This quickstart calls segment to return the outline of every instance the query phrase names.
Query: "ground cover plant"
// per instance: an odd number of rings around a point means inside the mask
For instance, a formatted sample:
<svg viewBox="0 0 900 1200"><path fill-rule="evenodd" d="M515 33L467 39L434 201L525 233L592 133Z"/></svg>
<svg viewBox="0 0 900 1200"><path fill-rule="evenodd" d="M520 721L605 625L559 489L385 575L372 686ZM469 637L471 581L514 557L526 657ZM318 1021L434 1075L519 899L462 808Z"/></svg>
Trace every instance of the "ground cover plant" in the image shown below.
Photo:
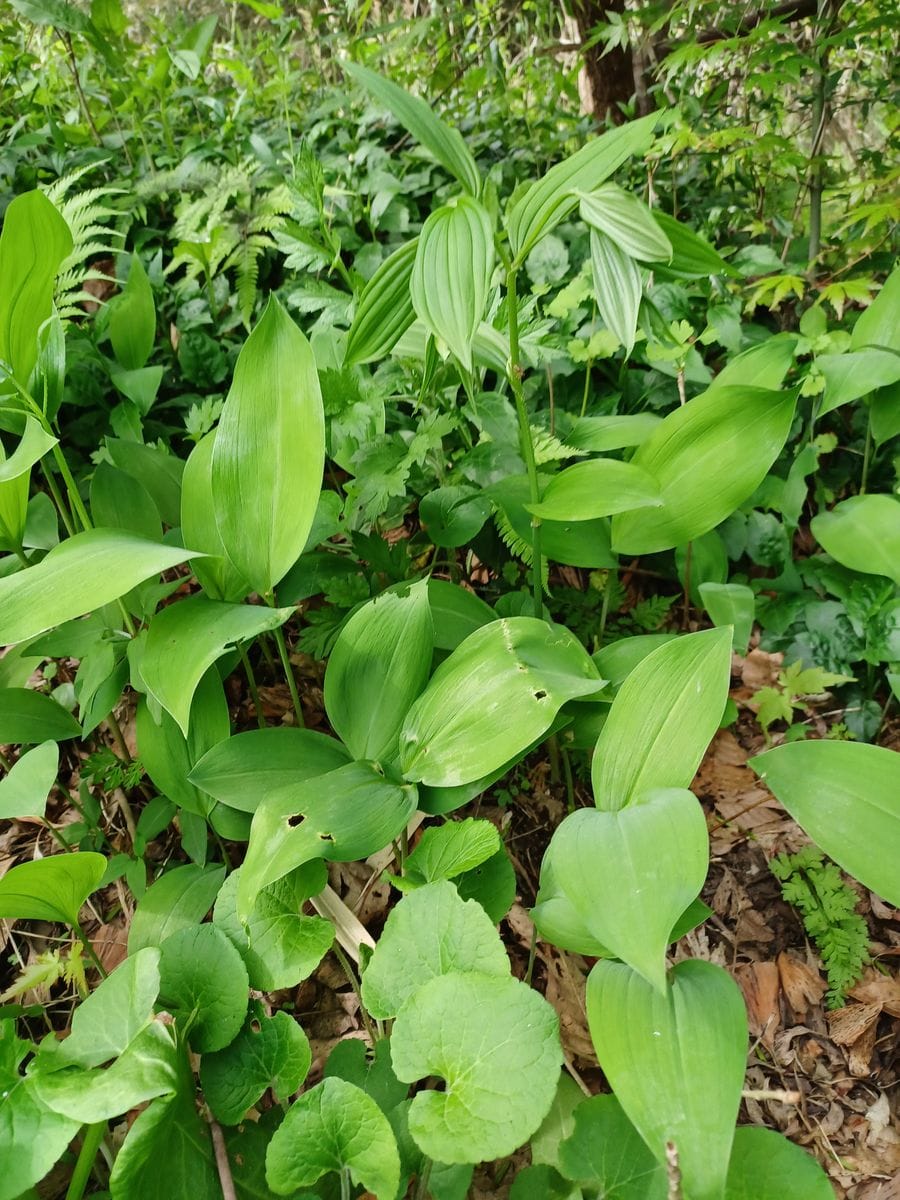
<svg viewBox="0 0 900 1200"><path fill-rule="evenodd" d="M457 1198L672 1200L886 1200L900 1175L895 1120L900 769L896 704L900 694L900 269L894 268L893 168L850 137L851 162L823 134L851 96L866 95L877 141L893 123L877 5L766 12L735 29L718 5L562 17L553 6L443 6L414 18L385 4L334 11L257 3L185 12L15 0L3 15L3 60L19 113L1 118L6 203L0 240L0 920L5 939L0 1017L0 1197ZM695 31L597 124L577 114L574 67L535 68L536 47L554 58L574 19L586 30L584 53L635 54L693 21ZM746 74L743 110L708 92L711 44L714 64ZM817 106L811 146L791 123L808 87ZM784 95L754 81L761 61L776 70ZM874 30L856 79L843 64ZM763 158L744 146L755 121Z"/></svg>

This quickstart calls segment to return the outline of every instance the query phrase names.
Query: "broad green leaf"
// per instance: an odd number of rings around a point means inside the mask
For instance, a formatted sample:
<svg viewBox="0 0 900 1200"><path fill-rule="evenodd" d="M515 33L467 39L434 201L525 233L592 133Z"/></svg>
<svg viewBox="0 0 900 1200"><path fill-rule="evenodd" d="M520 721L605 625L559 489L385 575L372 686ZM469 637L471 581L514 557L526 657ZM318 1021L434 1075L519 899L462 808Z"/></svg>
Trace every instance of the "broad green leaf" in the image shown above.
<svg viewBox="0 0 900 1200"><path fill-rule="evenodd" d="M51 550L41 562L0 581L0 644L13 644L31 638L64 622L97 609L124 595L140 582L180 564L192 556L193 552L157 543L115 530L95 529L77 534Z"/></svg>
<svg viewBox="0 0 900 1200"><path fill-rule="evenodd" d="M900 329L898 329L897 314L900 303L900 268L894 268L873 302L860 315L851 334L850 351L855 352L866 347L876 347L900 352Z"/></svg>
<svg viewBox="0 0 900 1200"><path fill-rule="evenodd" d="M820 848L850 874L893 905L900 906L900 873L897 868L897 849L900 837L900 755L886 748L861 743L830 741L800 741L781 745L748 761L791 815Z"/></svg>
<svg viewBox="0 0 900 1200"><path fill-rule="evenodd" d="M199 441L187 459L182 480L181 497L181 525L183 540L209 556L192 562L195 575L206 593L213 599L235 602L242 600L251 591L250 587L228 558L216 521L212 487L212 457L216 433L215 429Z"/></svg>
<svg viewBox="0 0 900 1200"><path fill-rule="evenodd" d="M747 1045L747 1023L743 999L737 985L722 968L701 960L686 960L676 965L663 995L628 966L613 962L598 962L589 975L586 996L588 1020L599 1063L623 1109L658 1161L665 1164L667 1144L674 1143L685 1194L693 1200L722 1200L743 1083Z"/></svg>
<svg viewBox="0 0 900 1200"><path fill-rule="evenodd" d="M619 639L602 648L592 656L603 678L608 681L604 689L603 697L613 698L631 671L652 652L668 642L673 641L678 635L674 633L657 633L653 634L636 635Z"/></svg>
<svg viewBox="0 0 900 1200"><path fill-rule="evenodd" d="M506 222L512 251L516 264L521 265L541 236L549 232L572 212L578 203L577 191L593 191L630 158L643 153L650 146L653 130L660 117L659 112L611 130L593 140L569 157L553 167L512 204Z"/></svg>
<svg viewBox="0 0 900 1200"><path fill-rule="evenodd" d="M408 1098L409 1088L397 1079L393 1071L389 1037L378 1039L369 1054L367 1045L359 1039L347 1038L337 1043L329 1054L323 1072L325 1078L336 1076L362 1089L387 1113Z"/></svg>
<svg viewBox="0 0 900 1200"><path fill-rule="evenodd" d="M357 303L354 319L348 334L344 360L347 365L367 363L385 358L412 323L415 315L409 288L418 241L414 238L389 255L379 267L364 288Z"/></svg>
<svg viewBox="0 0 900 1200"><path fill-rule="evenodd" d="M750 496L772 466L788 436L796 404L797 392L778 392L748 387L715 387L667 415L655 432L638 449L632 461L658 480L664 505L650 513L636 511L615 515L612 526L613 545L618 553L640 555L684 544L714 528Z"/></svg>
<svg viewBox="0 0 900 1200"><path fill-rule="evenodd" d="M373 1100L357 1087L332 1076L304 1094L293 1104L270 1142L266 1157L266 1178L271 1189L280 1194L294 1194L298 1188L312 1187L323 1175L348 1168L352 1182L366 1189L379 1200L394 1200L399 1186L400 1166L395 1138L386 1118Z"/></svg>
<svg viewBox="0 0 900 1200"><path fill-rule="evenodd" d="M238 890L238 917L246 921L261 890L303 864L320 857L333 861L355 861L385 847L406 825L416 807L416 788L387 781L374 763L354 762L311 780L299 782L293 790L283 790L263 800L253 817L250 840Z"/></svg>
<svg viewBox="0 0 900 1200"><path fill-rule="evenodd" d="M591 227L606 235L628 256L646 262L666 262L672 258L672 245L649 208L635 196L610 181L595 191L579 193L581 219Z"/></svg>
<svg viewBox="0 0 900 1200"><path fill-rule="evenodd" d="M299 783L333 771L349 762L351 758L343 745L334 738L309 730L291 727L276 727L247 731L218 742L197 763L190 774L190 781L226 806L252 814L265 798L290 789Z"/></svg>
<svg viewBox="0 0 900 1200"><path fill-rule="evenodd" d="M175 932L198 924L210 910L225 877L225 868L220 866L200 867L190 863L167 872L151 885L140 900L134 912L128 935L128 954L132 955L147 946L158 947Z"/></svg>
<svg viewBox="0 0 900 1200"><path fill-rule="evenodd" d="M900 350L894 351L870 348L850 353L819 355L815 360L816 370L825 378L825 390L818 412L820 418L840 406L900 380Z"/></svg>
<svg viewBox="0 0 900 1200"><path fill-rule="evenodd" d="M880 446L900 435L900 384L882 390L873 396L869 403L869 420L872 437L876 445Z"/></svg>
<svg viewBox="0 0 900 1200"><path fill-rule="evenodd" d="M555 1168L546 1164L536 1164L519 1169L516 1175L509 1193L509 1200L583 1200L583 1191L561 1176Z"/></svg>
<svg viewBox="0 0 900 1200"><path fill-rule="evenodd" d="M425 580L410 585L404 594L387 591L356 610L342 628L329 658L324 684L324 701L330 724L355 758L389 762L397 757L400 730L408 710L423 689L430 673L433 649L433 626Z"/></svg>
<svg viewBox="0 0 900 1200"><path fill-rule="evenodd" d="M131 255L128 279L121 292L109 303L109 333L116 359L126 371L136 371L143 368L152 351L156 332L156 315L152 289L140 257L136 252Z"/></svg>
<svg viewBox="0 0 900 1200"><path fill-rule="evenodd" d="M541 518L560 521L581 521L607 516L634 508L657 507L662 505L658 484L647 472L631 464L612 459L593 459L569 466L552 478L538 504L525 506L527 510Z"/></svg>
<svg viewBox="0 0 900 1200"><path fill-rule="evenodd" d="M497 620L471 634L437 669L428 686L410 710L401 734L401 766L406 778L432 786L453 786L475 781L513 759L550 727L560 707L567 701L599 690L603 683L585 649L568 630L528 616Z"/></svg>
<svg viewBox="0 0 900 1200"><path fill-rule="evenodd" d="M620 810L648 790L660 787L688 787L720 722L730 683L731 631L725 627L687 635L658 647L633 669L620 688L598 740L592 762L592 782L596 807L611 811Z"/></svg>
<svg viewBox="0 0 900 1200"><path fill-rule="evenodd" d="M472 341L485 313L494 261L493 227L487 211L474 199L462 196L454 203L435 210L427 219L420 234L410 281L410 294L416 314L434 336L445 344L468 373L472 371Z"/></svg>
<svg viewBox="0 0 900 1200"><path fill-rule="evenodd" d="M47 741L36 746L31 750L21 755L8 774L0 780L0 820L10 820L20 817L44 817L47 800L56 780L59 757L58 745L53 741Z"/></svg>
<svg viewBox="0 0 900 1200"><path fill-rule="evenodd" d="M476 972L486 976L509 977L510 968L505 949L494 925L477 901L463 901L450 881L439 881L422 887L404 898L392 910L362 978L363 1002L375 1018L392 1018L430 980L449 973Z"/></svg>
<svg viewBox="0 0 900 1200"><path fill-rule="evenodd" d="M0 879L0 919L11 920L23 919L62 922L73 927L77 925L80 910L86 899L96 888L106 869L106 859L101 855L90 851L68 854L61 854L26 862L12 868Z"/></svg>
<svg viewBox="0 0 900 1200"><path fill-rule="evenodd" d="M740 654L746 654L755 615L755 595L749 586L735 583L704 582L699 584L699 592L704 606L714 624L718 626L725 626L729 625L733 627L733 649Z"/></svg>
<svg viewBox="0 0 900 1200"><path fill-rule="evenodd" d="M179 525L181 504L181 486L185 465L184 460L157 447L123 439L107 439L106 446L115 466L140 482L151 495L165 524L175 527Z"/></svg>
<svg viewBox="0 0 900 1200"><path fill-rule="evenodd" d="M163 533L161 519L154 500L141 482L107 462L101 462L95 469L91 482L90 496L91 514L96 526L125 530L151 540L161 541Z"/></svg>
<svg viewBox="0 0 900 1200"><path fill-rule="evenodd" d="M54 281L60 265L73 248L71 231L60 213L43 193L35 190L16 196L6 208L0 240L0 277L4 281L0 297L0 361L7 364L21 385L25 387L37 359L39 328L52 314Z"/></svg>
<svg viewBox="0 0 900 1200"><path fill-rule="evenodd" d="M207 670L225 651L227 647L279 627L294 613L292 608L277 609L260 606L233 604L212 600L200 593L166 607L156 614L150 624L140 670L147 689L174 718L184 735L188 735L192 700L196 689Z"/></svg>
<svg viewBox="0 0 900 1200"><path fill-rule="evenodd" d="M354 81L368 92L371 97L390 111L405 129L431 153L434 157L472 196L478 196L481 186L481 178L476 164L459 131L445 124L435 113L430 104L423 99L412 95L388 79L355 62L345 61L343 67Z"/></svg>
<svg viewBox="0 0 900 1200"><path fill-rule="evenodd" d="M704 812L693 794L685 789L659 787L636 796L628 806L617 811L581 810L568 816L553 834L554 862L563 892L591 935L663 993L666 986L666 951L674 924L703 887L709 862L708 836Z"/></svg>
<svg viewBox="0 0 900 1200"><path fill-rule="evenodd" d="M26 415L24 419L24 429L19 443L9 457L4 459L0 447L0 485L12 482L29 472L32 466L36 463L58 443L58 439L46 432L41 424L32 416Z"/></svg>
<svg viewBox="0 0 900 1200"><path fill-rule="evenodd" d="M485 602L466 589L450 582L432 577L428 581L428 595L433 621L435 649L453 650L472 632L496 619L496 614Z"/></svg>
<svg viewBox="0 0 900 1200"><path fill-rule="evenodd" d="M211 479L216 522L226 555L255 592L268 594L301 554L311 528L321 490L325 448L323 406L314 356L307 340L273 295L264 313L241 350L217 430L212 452Z"/></svg>
<svg viewBox="0 0 900 1200"><path fill-rule="evenodd" d="M463 545L475 537L490 516L491 510L490 502L482 492L469 487L451 485L438 488L421 499L419 506L419 520L431 541L437 546L449 548Z"/></svg>
<svg viewBox="0 0 900 1200"><path fill-rule="evenodd" d="M512 1153L539 1127L553 1101L562 1060L557 1014L542 996L510 975L453 972L433 978L414 992L395 1018L391 1040L393 1065L397 1077L408 1084L435 1075L445 1080L445 1091L419 1090L409 1109L409 1130L423 1153L444 1163L489 1161Z"/></svg>
<svg viewBox="0 0 900 1200"><path fill-rule="evenodd" d="M542 555L549 560L569 565L611 569L617 567L617 560L610 550L610 526L608 520L601 518L591 521L568 522L544 521L541 525ZM515 549L516 555L531 565L531 517L525 506L530 503L530 491L527 476L507 476L490 487L488 495L499 504L498 523L504 541ZM538 474L539 482L542 489L548 485L552 476Z"/></svg>
<svg viewBox="0 0 900 1200"><path fill-rule="evenodd" d="M565 445L588 452L605 452L642 444L661 422L662 418L649 412L636 414L582 417L577 420L565 439Z"/></svg>
<svg viewBox="0 0 900 1200"><path fill-rule="evenodd" d="M536 1164L544 1164L559 1168L559 1148L562 1141L570 1137L575 1127L574 1111L585 1101L585 1094L567 1071L563 1070L560 1074L554 1099L550 1109L542 1124L530 1140L532 1162Z"/></svg>
<svg viewBox="0 0 900 1200"><path fill-rule="evenodd" d="M611 238L593 228L590 235L591 257L594 293L599 313L604 323L624 346L626 356L630 355L634 346L643 287L639 266Z"/></svg>
<svg viewBox="0 0 900 1200"><path fill-rule="evenodd" d="M228 876L217 897L213 915L214 924L226 935L241 955L247 969L251 987L261 991L271 992L294 986L311 975L333 943L335 930L331 922L320 917L303 915L303 907L307 900L321 892L327 882L326 866L320 859L304 865L259 892L245 925L237 918L237 891L241 873L240 868Z"/></svg>
<svg viewBox="0 0 900 1200"><path fill-rule="evenodd" d="M654 209L651 216L669 243L670 252L664 261L652 264L654 273L665 278L680 278L703 277L714 275L736 275L737 273L706 240L698 235L688 226L669 215Z"/></svg>
<svg viewBox="0 0 900 1200"><path fill-rule="evenodd" d="M665 1169L655 1159L623 1111L619 1101L613 1095L596 1095L584 1100L574 1111L574 1130L559 1146L559 1168L565 1177L574 1181L583 1181L591 1191L598 1186L603 1200L666 1200L668 1189Z"/></svg>
<svg viewBox="0 0 900 1200"><path fill-rule="evenodd" d="M793 361L798 339L795 334L783 333L774 336L742 352L730 360L716 376L707 392L726 387L742 387L775 390L781 387Z"/></svg>
<svg viewBox="0 0 900 1200"><path fill-rule="evenodd" d="M406 859L402 880L393 880L397 886L402 888L454 878L480 865L501 849L500 833L490 821L469 818L460 822L449 821L442 825L426 829L412 853Z"/></svg>
<svg viewBox="0 0 900 1200"><path fill-rule="evenodd" d="M820 512L811 521L811 532L829 555L844 566L867 574L886 575L900 585L900 499L887 494L868 494L853 497L842 502L829 512Z"/></svg>
<svg viewBox="0 0 900 1200"><path fill-rule="evenodd" d="M227 1047L242 1027L247 1008L249 983L246 969L238 952L222 931L210 923L185 928L167 937L160 947L160 1003L180 1021L183 1032L189 1033L192 1048L205 1054Z"/></svg>
<svg viewBox="0 0 900 1200"><path fill-rule="evenodd" d="M736 1129L725 1191L725 1200L783 1200L787 1197L796 1197L800 1200L834 1200L834 1191L825 1172L813 1156L776 1131L757 1126L747 1126Z"/></svg>
<svg viewBox="0 0 900 1200"><path fill-rule="evenodd" d="M266 1018L260 1008L227 1047L215 1053L203 1055L200 1068L200 1080L205 1099L215 1117L226 1125L236 1125L270 1087L276 1100L283 1102L299 1089L309 1070L312 1058L309 1042L299 1023L285 1011Z"/></svg>
<svg viewBox="0 0 900 1200"><path fill-rule="evenodd" d="M514 868L505 849L501 849L477 866L455 877L454 883L460 896L464 899L474 899L485 911L495 926L506 916L515 900L518 886Z"/></svg>
<svg viewBox="0 0 900 1200"><path fill-rule="evenodd" d="M0 688L0 744L25 744L36 745L45 741L61 741L80 736L81 728L73 716L51 697L27 688Z"/></svg>

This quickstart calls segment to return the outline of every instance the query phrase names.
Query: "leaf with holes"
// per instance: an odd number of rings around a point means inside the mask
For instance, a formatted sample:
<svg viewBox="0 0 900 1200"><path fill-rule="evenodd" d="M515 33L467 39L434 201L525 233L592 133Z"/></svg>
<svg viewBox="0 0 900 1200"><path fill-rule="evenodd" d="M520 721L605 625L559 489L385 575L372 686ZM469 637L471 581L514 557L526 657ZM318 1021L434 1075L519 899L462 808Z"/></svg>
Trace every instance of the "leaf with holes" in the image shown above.
<svg viewBox="0 0 900 1200"><path fill-rule="evenodd" d="M215 1117L226 1125L237 1125L268 1088L276 1100L283 1102L299 1089L309 1071L311 1055L308 1039L297 1021L286 1012L277 1012L271 1017L265 1017L261 1005L256 1004L252 1014L234 1040L221 1051L201 1056L200 1080L205 1099Z"/></svg>

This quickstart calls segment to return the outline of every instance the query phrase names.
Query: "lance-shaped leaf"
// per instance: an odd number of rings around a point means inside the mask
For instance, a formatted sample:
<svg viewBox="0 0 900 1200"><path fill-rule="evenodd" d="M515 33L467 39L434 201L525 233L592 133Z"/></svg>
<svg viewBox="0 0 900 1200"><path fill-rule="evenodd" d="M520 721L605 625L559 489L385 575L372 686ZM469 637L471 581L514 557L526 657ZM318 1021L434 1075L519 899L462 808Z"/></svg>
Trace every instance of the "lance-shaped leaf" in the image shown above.
<svg viewBox="0 0 900 1200"><path fill-rule="evenodd" d="M115 530L95 529L77 534L50 551L40 563L0 580L0 644L13 644L35 636L73 618L81 616L122 596L139 583L189 559L194 552L154 542Z"/></svg>
<svg viewBox="0 0 900 1200"><path fill-rule="evenodd" d="M66 222L51 202L41 191L31 191L15 197L6 209L0 241L0 277L4 281L0 297L0 362L5 363L24 387L38 358L38 334L41 326L52 314L54 280L60 265L73 248L72 235Z"/></svg>
<svg viewBox="0 0 900 1200"><path fill-rule="evenodd" d="M46 741L59 741L80 736L81 728L73 716L50 696L27 688L1 688L0 693L0 744L39 744Z"/></svg>
<svg viewBox="0 0 900 1200"><path fill-rule="evenodd" d="M867 574L886 575L900 585L900 499L886 494L867 494L853 497L835 506L831 511L818 513L811 521L811 531L829 555L844 566Z"/></svg>
<svg viewBox="0 0 900 1200"><path fill-rule="evenodd" d="M617 811L581 810L567 817L553 835L554 857L563 891L590 933L615 956L626 962L662 993L666 990L665 955L673 926L702 888L708 868L708 836L703 809L690 791L678 788L658 788L642 794L625 808Z"/></svg>
<svg viewBox="0 0 900 1200"><path fill-rule="evenodd" d="M212 600L198 594L163 609L154 617L149 629L141 665L142 676L148 690L173 717L184 735L188 734L191 705L195 690L206 671L229 646L279 627L293 614L293 608L273 609L261 606L230 604Z"/></svg>
<svg viewBox="0 0 900 1200"><path fill-rule="evenodd" d="M472 371L472 341L485 312L494 260L493 230L490 217L479 202L463 196L455 202L434 211L426 221L419 238L410 284L412 304L418 316L433 335L444 342L466 371Z"/></svg>
<svg viewBox="0 0 900 1200"><path fill-rule="evenodd" d="M475 631L442 663L408 715L401 734L401 767L406 778L432 786L445 787L473 782L517 757L549 728L561 706L569 700L601 690L602 682L596 668L579 641L566 629L528 616L497 620Z"/></svg>
<svg viewBox="0 0 900 1200"><path fill-rule="evenodd" d="M24 430L19 443L9 457L4 460L0 456L0 485L13 481L30 471L31 467L37 462L57 444L58 440L44 429L40 422L30 415L24 417Z"/></svg>
<svg viewBox="0 0 900 1200"><path fill-rule="evenodd" d="M578 418L566 438L566 445L587 452L604 452L642 444L661 422L662 418L652 413L633 414Z"/></svg>
<svg viewBox="0 0 900 1200"><path fill-rule="evenodd" d="M653 209L652 217L671 246L671 253L664 261L651 264L655 274L661 274L663 278L685 278L724 275L736 276L738 272L725 261L711 245L688 226L667 214Z"/></svg>
<svg viewBox="0 0 900 1200"><path fill-rule="evenodd" d="M525 506L527 510L544 519L562 521L582 521L606 516L636 508L657 507L662 505L658 484L649 473L631 464L612 459L593 459L569 466L552 478L539 504Z"/></svg>
<svg viewBox="0 0 900 1200"><path fill-rule="evenodd" d="M663 787L688 787L720 722L730 683L731 629L719 628L690 634L660 646L644 658L625 679L613 703L597 743L592 762L592 784L597 808L613 811L624 807L646 790Z"/></svg>
<svg viewBox="0 0 900 1200"><path fill-rule="evenodd" d="M374 1101L362 1089L332 1075L296 1100L272 1138L266 1153L266 1177L269 1187L278 1194L293 1195L300 1189L311 1188L323 1175L348 1169L352 1183L362 1186L378 1200L395 1200L400 1180L400 1164L396 1141L388 1120Z"/></svg>
<svg viewBox="0 0 900 1200"><path fill-rule="evenodd" d="M226 555L225 548L216 520L212 486L212 456L216 433L214 429L194 447L184 467L181 491L181 528L184 541L209 557L196 559L192 565L196 576L204 590L212 599L236 602L243 600L252 589Z"/></svg>
<svg viewBox="0 0 900 1200"><path fill-rule="evenodd" d="M419 1090L409 1109L409 1129L423 1153L443 1163L470 1163L502 1157L513 1152L537 1129L549 1110L555 1094L562 1057L556 1013L542 996L510 975L487 975L471 971L443 974L422 985L403 1006L394 1023L391 1041L393 1069L400 1080L409 1084L436 1074L446 1081L444 1091Z"/></svg>
<svg viewBox="0 0 900 1200"><path fill-rule="evenodd" d="M900 301L900 267L895 267L874 300L859 317L853 329L851 337L850 350L855 352L866 347L878 347L900 352L900 329L897 322L897 312Z"/></svg>
<svg viewBox="0 0 900 1200"><path fill-rule="evenodd" d="M646 262L666 262L673 256L671 242L654 219L650 209L635 196L610 181L593 192L579 192L580 216L590 227L606 235L626 254L633 258Z"/></svg>
<svg viewBox="0 0 900 1200"><path fill-rule="evenodd" d="M868 348L857 352L838 354L825 354L817 356L815 360L816 371L824 377L825 383L824 395L818 411L819 418L843 405L900 380L900 352L873 348Z"/></svg>
<svg viewBox="0 0 900 1200"><path fill-rule="evenodd" d="M385 357L412 323L415 315L410 294L410 281L418 244L417 238L406 243L385 259L365 286L358 300L355 315L347 339L345 363L349 365L374 361Z"/></svg>
<svg viewBox="0 0 900 1200"><path fill-rule="evenodd" d="M276 1100L283 1102L299 1089L309 1071L311 1056L309 1041L298 1022L286 1012L280 1011L269 1017L264 1016L259 1005L231 1044L216 1053L202 1055L200 1079L205 1099L216 1118L226 1124L238 1124L247 1112L270 1087Z"/></svg>
<svg viewBox="0 0 900 1200"><path fill-rule="evenodd" d="M216 521L227 557L254 590L267 595L303 552L315 514L321 489L325 447L323 406L314 356L303 334L274 296L239 354L232 383L219 423L212 452L211 477Z"/></svg>
<svg viewBox="0 0 900 1200"><path fill-rule="evenodd" d="M828 741L786 743L748 761L750 766L757 772L795 820L821 849L863 884L895 906L900 905L900 874L897 866L900 841L900 755L886 748L860 743Z"/></svg>
<svg viewBox="0 0 900 1200"><path fill-rule="evenodd" d="M128 279L122 291L110 302L109 321L110 337L117 360L126 371L136 371L143 368L152 351L156 330L156 314L152 289L139 255L135 252L131 257Z"/></svg>
<svg viewBox="0 0 900 1200"><path fill-rule="evenodd" d="M640 271L634 259L623 252L610 237L592 228L590 238L594 293L600 315L605 324L621 342L627 355L631 354L635 339L642 292L642 281Z"/></svg>
<svg viewBox="0 0 900 1200"><path fill-rule="evenodd" d="M736 583L701 582L698 587L703 604L714 624L718 626L729 625L733 627L733 648L739 654L746 654L755 615L755 595L749 586Z"/></svg>
<svg viewBox="0 0 900 1200"><path fill-rule="evenodd" d="M716 376L708 389L707 394L724 387L745 387L775 390L781 387L793 361L798 339L794 334L780 333L742 352L730 360Z"/></svg>
<svg viewBox="0 0 900 1200"><path fill-rule="evenodd" d="M834 1191L825 1172L812 1155L777 1132L760 1126L747 1126L736 1129L725 1191L725 1200L782 1200L791 1195L803 1200L833 1200Z"/></svg>
<svg viewBox="0 0 900 1200"><path fill-rule="evenodd" d="M104 856L91 852L62 854L23 863L10 869L0 880L0 920L43 920L77 926L79 912L86 899L97 887L107 865Z"/></svg>
<svg viewBox="0 0 900 1200"><path fill-rule="evenodd" d="M701 960L686 960L674 967L668 989L662 994L628 966L614 962L599 962L588 978L586 1002L590 1031L600 1064L623 1109L659 1162L666 1163L668 1143L674 1144L685 1195L694 1200L722 1200L743 1083L747 1045L747 1023L743 999L737 985L723 969Z"/></svg>
<svg viewBox="0 0 900 1200"><path fill-rule="evenodd" d="M680 546L708 532L738 508L765 478L789 434L798 393L731 386L714 388L667 415L654 433L638 449L632 461L658 479L664 506L646 514L636 510L613 517L613 546L619 553L640 555Z"/></svg>
<svg viewBox="0 0 900 1200"><path fill-rule="evenodd" d="M660 117L658 112L607 132L553 167L513 203L506 222L515 263L521 264L542 235L549 232L572 212L578 203L577 191L593 191L630 158L645 151L649 147L654 128Z"/></svg>
<svg viewBox="0 0 900 1200"><path fill-rule="evenodd" d="M481 186L481 178L475 161L458 130L447 125L435 113L431 105L421 98L412 95L388 79L354 62L346 61L343 65L348 74L380 104L387 108L412 136L423 145L448 172L456 178L471 195L477 196Z"/></svg>
<svg viewBox="0 0 900 1200"><path fill-rule="evenodd" d="M221 866L209 866L202 868L194 864L188 864L169 871L156 880L146 892L137 905L128 934L128 953L133 955L145 947L161 946L168 937L181 930L199 924L212 906L225 876L225 868Z"/></svg>
<svg viewBox="0 0 900 1200"><path fill-rule="evenodd" d="M330 656L324 682L324 702L331 725L355 758L389 762L396 757L400 730L408 710L422 690L430 672L433 649L433 629L426 580L411 585L405 593L386 592L359 608L343 626Z"/></svg>
<svg viewBox="0 0 900 1200"><path fill-rule="evenodd" d="M44 817L48 797L55 782L58 767L59 751L55 741L46 741L21 756L6 776L0 779L0 820L10 820L20 817Z"/></svg>

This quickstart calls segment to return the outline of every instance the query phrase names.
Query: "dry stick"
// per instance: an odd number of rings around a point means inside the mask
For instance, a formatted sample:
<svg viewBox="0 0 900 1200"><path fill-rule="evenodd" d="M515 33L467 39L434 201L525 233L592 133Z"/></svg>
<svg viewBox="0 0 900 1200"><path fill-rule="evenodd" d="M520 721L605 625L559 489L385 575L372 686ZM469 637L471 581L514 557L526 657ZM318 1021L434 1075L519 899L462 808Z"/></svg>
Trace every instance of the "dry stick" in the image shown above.
<svg viewBox="0 0 900 1200"><path fill-rule="evenodd" d="M669 1140L665 1145L666 1165L666 1170L668 1185L667 1200L682 1200L681 1179L681 1172L679 1168L677 1146Z"/></svg>
<svg viewBox="0 0 900 1200"><path fill-rule="evenodd" d="M208 1119L222 1194L223 1200L238 1200L233 1179L223 1132L219 1123L210 1115Z"/></svg>
<svg viewBox="0 0 900 1200"><path fill-rule="evenodd" d="M67 60L85 117L98 145L102 146L102 139L94 121L81 84L78 72L77 62L69 32L56 29L66 48L67 54Z"/></svg>
<svg viewBox="0 0 900 1200"><path fill-rule="evenodd" d="M801 1103L803 1097L801 1092L796 1090L772 1089L747 1089L742 1091L742 1098L760 1101L774 1101L795 1105Z"/></svg>

